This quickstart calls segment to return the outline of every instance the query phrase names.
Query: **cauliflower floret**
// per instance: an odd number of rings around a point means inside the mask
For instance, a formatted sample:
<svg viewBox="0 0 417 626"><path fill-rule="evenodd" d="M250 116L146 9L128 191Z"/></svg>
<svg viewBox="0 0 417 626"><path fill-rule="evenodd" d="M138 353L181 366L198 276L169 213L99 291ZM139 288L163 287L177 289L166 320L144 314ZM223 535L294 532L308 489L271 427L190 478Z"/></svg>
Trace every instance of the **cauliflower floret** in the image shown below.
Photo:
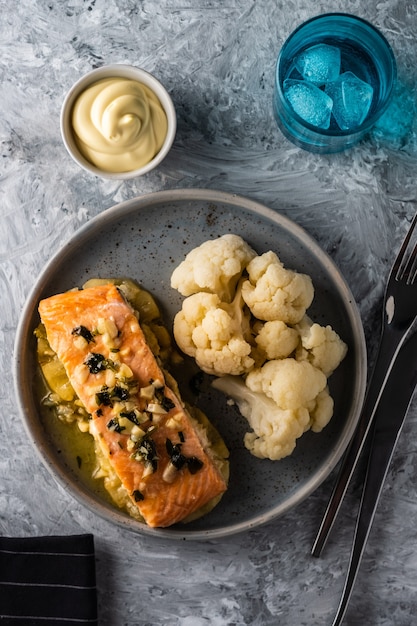
<svg viewBox="0 0 417 626"><path fill-rule="evenodd" d="M296 409L281 409L273 400L261 392L254 392L247 387L242 379L238 377L228 376L216 379L213 383L213 387L221 391L235 400L241 413L247 420L253 431L245 434L244 439L245 446L255 457L279 460L291 454L296 446L296 441L309 427L311 419L307 408L303 407Z"/></svg>
<svg viewBox="0 0 417 626"><path fill-rule="evenodd" d="M293 328L288 327L285 323L280 320L274 320L268 321L260 328L255 337L255 341L258 347L265 356L266 360L271 360L285 358L289 356L297 347L299 343L299 333Z"/></svg>
<svg viewBox="0 0 417 626"><path fill-rule="evenodd" d="M321 431L329 422L333 414L334 406L334 402L329 393L327 385L324 390L320 392L309 407L309 412L311 420L311 430L317 433Z"/></svg>
<svg viewBox="0 0 417 626"><path fill-rule="evenodd" d="M246 448L257 457L278 460L290 455L296 446L296 441L305 432L311 428L314 432L320 432L327 424L333 415L333 400L329 394L324 374L307 362L300 363L291 358L280 361L271 361L261 368L252 370L247 376L245 382L240 376L224 376L215 380L211 385L235 400L241 413L247 420L253 432L245 433L244 440ZM285 364L281 368L278 364Z"/></svg>
<svg viewBox="0 0 417 626"><path fill-rule="evenodd" d="M216 239L207 241L190 251L184 260L173 272L171 278L171 286L186 297L198 292L207 292L217 294L222 302L230 302L234 297L236 286L247 263L257 255L239 235L227 234Z"/></svg>
<svg viewBox="0 0 417 626"><path fill-rule="evenodd" d="M285 269L282 263L274 252L270 251L262 255L254 257L246 267L250 279L243 283L241 295L253 314L258 319L268 321L279 319L287 324L295 324L299 322L312 302L314 295L314 290L311 278L307 275Z"/></svg>
<svg viewBox="0 0 417 626"><path fill-rule="evenodd" d="M260 368L253 369L246 378L246 384L253 392L264 393L275 401L277 405L283 409L297 409L301 407L307 407L327 385L327 379L323 372L316 368L307 361L296 361L293 357L280 360L272 360L267 362Z"/></svg>
<svg viewBox="0 0 417 626"><path fill-rule="evenodd" d="M321 326L305 316L296 327L301 339L301 344L296 353L296 359L300 361L306 360L322 371L329 377L339 365L346 355L347 351L347 346L330 325L325 326Z"/></svg>
<svg viewBox="0 0 417 626"><path fill-rule="evenodd" d="M184 300L182 308L175 317L173 330L174 336L179 348L185 353L195 358L196 362L201 369L207 373L216 375L231 374L238 375L248 372L252 367L255 361L250 357L251 346L244 337L245 328L248 328L248 322L242 309L243 305L239 289L233 302L229 304L221 301L218 295L201 292L190 296Z"/></svg>

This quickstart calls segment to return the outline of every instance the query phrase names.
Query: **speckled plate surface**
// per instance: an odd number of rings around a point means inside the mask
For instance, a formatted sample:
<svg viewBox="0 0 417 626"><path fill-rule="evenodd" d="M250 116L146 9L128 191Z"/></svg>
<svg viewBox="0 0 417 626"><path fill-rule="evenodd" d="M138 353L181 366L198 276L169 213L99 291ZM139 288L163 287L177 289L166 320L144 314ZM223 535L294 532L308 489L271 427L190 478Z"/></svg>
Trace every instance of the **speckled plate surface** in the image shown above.
<svg viewBox="0 0 417 626"><path fill-rule="evenodd" d="M44 463L58 481L79 501L106 519L140 533L182 539L212 539L241 532L272 520L299 503L318 487L338 462L353 432L365 391L366 369L366 352L361 320L351 293L342 276L328 256L303 230L286 218L258 203L236 196L208 190L175 190L154 193L125 202L105 211L82 227L49 262L27 300L20 322L16 338L14 364L15 386L21 413L30 438ZM220 431L230 450L231 484L219 505L207 516L190 524L163 529L152 529L134 520L115 508L95 490L74 461L74 453L67 454L43 418L36 378L35 344L33 331L39 321L37 306L40 299L82 284L91 277L127 276L135 279L154 294L160 304L168 327L181 305L182 297L170 287L170 276L174 268L194 246L226 233L240 234L259 254L274 249L286 266L311 275L315 286L315 299L308 313L316 322L332 325L349 346L348 356L328 382L335 401L335 413L330 423L320 435L308 432L299 439L294 454L278 462L256 459L245 449L242 438L248 427L235 408L227 405L225 397L206 384L195 394L187 384L196 367L188 360L177 375L184 396L202 408Z"/></svg>

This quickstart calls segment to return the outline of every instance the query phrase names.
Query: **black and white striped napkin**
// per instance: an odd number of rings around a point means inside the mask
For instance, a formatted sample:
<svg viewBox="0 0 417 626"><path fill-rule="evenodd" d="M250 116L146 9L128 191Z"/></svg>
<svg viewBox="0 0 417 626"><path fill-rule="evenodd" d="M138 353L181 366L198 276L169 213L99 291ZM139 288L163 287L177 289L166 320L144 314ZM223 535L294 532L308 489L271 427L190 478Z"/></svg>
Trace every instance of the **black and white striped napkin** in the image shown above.
<svg viewBox="0 0 417 626"><path fill-rule="evenodd" d="M94 539L91 534L61 537L57 536L26 538L0 537L0 626L68 626L97 625L97 602Z"/></svg>

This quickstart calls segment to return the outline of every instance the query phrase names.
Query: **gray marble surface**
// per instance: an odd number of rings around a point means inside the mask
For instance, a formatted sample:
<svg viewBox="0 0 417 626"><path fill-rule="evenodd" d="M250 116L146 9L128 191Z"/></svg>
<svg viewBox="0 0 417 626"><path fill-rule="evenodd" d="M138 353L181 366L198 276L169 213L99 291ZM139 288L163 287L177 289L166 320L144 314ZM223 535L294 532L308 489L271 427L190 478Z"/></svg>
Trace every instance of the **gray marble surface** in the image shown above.
<svg viewBox="0 0 417 626"><path fill-rule="evenodd" d="M0 172L0 335L1 339L0 490L0 534L18 536L93 532L96 539L100 625L239 626L291 626L331 624L344 582L360 490L359 476L349 490L341 518L321 559L311 558L310 549L334 479L334 474L300 506L271 524L232 538L210 542L173 543L121 531L76 503L48 474L22 432L10 380L11 362L16 325L27 294L47 260L76 229L104 209L140 194L164 189L202 187L238 193L263 202L303 226L332 257L348 280L361 311L371 360L378 340L382 286L395 250L416 207L417 143L413 108L416 102L417 6L412 0L309 0L105 0L32 0L14 3L0 0L0 127L1 149ZM385 135L374 136L348 152L333 156L315 156L294 147L284 138L274 123L271 104L275 59L284 40L298 23L317 13L344 10L369 19L383 31L395 51L403 93L399 103L406 104L400 141ZM142 178L124 182L100 180L81 171L68 156L60 139L59 112L63 97L74 81L91 68L116 61L138 65L157 75L171 93L178 113L178 131L172 152L159 169ZM410 626L417 608L417 450L416 446L417 406L414 400L395 454L345 621L346 625Z"/></svg>

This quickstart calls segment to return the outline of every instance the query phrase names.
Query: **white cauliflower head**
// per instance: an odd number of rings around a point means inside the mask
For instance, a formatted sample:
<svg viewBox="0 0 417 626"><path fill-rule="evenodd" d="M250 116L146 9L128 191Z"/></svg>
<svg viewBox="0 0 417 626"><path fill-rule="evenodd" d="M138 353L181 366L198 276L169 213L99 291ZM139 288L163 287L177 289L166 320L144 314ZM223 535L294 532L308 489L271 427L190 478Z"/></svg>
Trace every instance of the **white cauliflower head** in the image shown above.
<svg viewBox="0 0 417 626"><path fill-rule="evenodd" d="M264 355L266 360L271 360L285 358L289 356L297 347L299 343L299 334L295 329L288 326L280 320L274 320L265 322L255 336L255 341L262 354Z"/></svg>
<svg viewBox="0 0 417 626"><path fill-rule="evenodd" d="M307 361L299 362L292 358L268 361L260 368L253 369L246 378L246 385L253 391L260 393L265 393L268 397L273 399L278 406L283 409L297 409L301 407L307 407L327 385L327 379L325 375Z"/></svg>
<svg viewBox="0 0 417 626"><path fill-rule="evenodd" d="M271 251L259 256L238 235L225 235L214 240L207 241L190 252L172 274L171 285L186 297L174 320L174 336L178 346L183 352L192 357L204 372L217 376L213 386L233 398L252 429L244 438L245 445L255 456L277 460L287 456L293 452L297 440L308 428L318 433L325 427L333 415L334 403L327 386L327 379L345 356L347 347L330 325L325 327L312 322L305 314L315 295L311 277L285 268L276 254Z"/></svg>
<svg viewBox="0 0 417 626"><path fill-rule="evenodd" d="M314 401L309 405L309 412L311 420L311 430L317 433L321 431L329 422L333 415L334 407L334 400L330 395L327 385L326 388L318 394Z"/></svg>
<svg viewBox="0 0 417 626"><path fill-rule="evenodd" d="M227 234L215 239L206 241L189 252L184 260L173 272L171 278L171 286L186 297L198 292L205 292L217 294L221 301L229 302L233 299L236 286L247 263L257 255L251 248L239 235Z"/></svg>
<svg viewBox="0 0 417 626"><path fill-rule="evenodd" d="M190 296L183 301L182 309L177 314L174 319L173 333L178 346L183 352L195 358L196 362L201 369L207 373L220 376L227 373L237 375L248 372L252 368L254 361L250 355L252 347L245 339L242 330L246 325L243 312L240 306L240 292L232 304L223 303L217 295L201 292Z"/></svg>
<svg viewBox="0 0 417 626"><path fill-rule="evenodd" d="M250 279L243 283L242 290L242 296L248 306L255 317L261 320L270 321L279 319L287 324L295 324L300 321L311 304L314 296L314 290L311 278L307 275L286 269L274 252L270 251L262 255L254 257L246 267Z"/></svg>
<svg viewBox="0 0 417 626"><path fill-rule="evenodd" d="M339 365L346 355L347 351L347 346L330 325L324 326L314 323L306 315L296 327L301 339L301 344L296 354L296 360L307 360L313 365L323 371L328 378Z"/></svg>
<svg viewBox="0 0 417 626"><path fill-rule="evenodd" d="M227 376L215 380L212 386L235 400L242 415L247 419L252 431L245 434L244 439L245 446L255 457L279 460L291 454L296 446L296 440L310 427L310 416L307 408L303 407L294 410L290 409L285 410L277 406L273 399L269 398L263 392L254 392L247 387L242 379L238 377Z"/></svg>

